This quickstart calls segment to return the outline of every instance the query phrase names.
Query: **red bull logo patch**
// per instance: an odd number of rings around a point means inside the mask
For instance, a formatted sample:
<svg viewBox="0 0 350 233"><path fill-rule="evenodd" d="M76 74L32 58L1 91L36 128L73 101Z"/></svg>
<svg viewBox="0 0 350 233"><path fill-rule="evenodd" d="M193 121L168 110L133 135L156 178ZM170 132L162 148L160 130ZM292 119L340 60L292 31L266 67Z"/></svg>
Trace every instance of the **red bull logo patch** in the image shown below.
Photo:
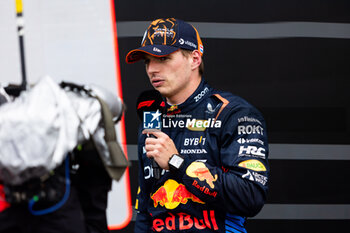
<svg viewBox="0 0 350 233"><path fill-rule="evenodd" d="M204 204L206 204L204 202L187 190L185 186L182 184L180 184L174 180L170 179L164 183L164 185L159 188L151 197L154 203L154 207L157 207L159 203L159 205L164 207L168 209L175 209L178 205L183 204L187 204L188 200L190 200L197 203Z"/></svg>
<svg viewBox="0 0 350 233"><path fill-rule="evenodd" d="M209 170L203 162L192 162L188 168L186 170L186 174L191 177L193 178L197 178L201 181L206 181L206 182L212 189L215 187L214 183L217 179L218 177L216 173L215 176L212 175Z"/></svg>
<svg viewBox="0 0 350 233"><path fill-rule="evenodd" d="M177 105L174 105L170 106L167 110L167 115L172 115L179 114L181 111L178 107Z"/></svg>
<svg viewBox="0 0 350 233"><path fill-rule="evenodd" d="M177 105L174 105L170 106L167 110L167 112L172 112L178 109L178 106Z"/></svg>

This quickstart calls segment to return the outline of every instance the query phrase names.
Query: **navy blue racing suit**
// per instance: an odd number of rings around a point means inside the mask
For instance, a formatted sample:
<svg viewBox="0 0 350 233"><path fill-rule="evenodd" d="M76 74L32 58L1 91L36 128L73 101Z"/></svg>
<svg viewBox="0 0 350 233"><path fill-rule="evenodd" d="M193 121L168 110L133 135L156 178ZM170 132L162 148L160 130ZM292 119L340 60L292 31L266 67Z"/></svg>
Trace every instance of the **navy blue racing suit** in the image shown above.
<svg viewBox="0 0 350 233"><path fill-rule="evenodd" d="M139 189L135 208L138 212L135 227L135 232L198 232L204 233L213 232L246 232L244 225L247 217L255 216L262 208L267 197L269 168L268 161L268 143L265 122L260 112L245 100L230 93L215 90L206 83L203 79L194 93L183 103L179 105L170 106L166 104L166 114L157 120L161 122L161 130L169 136L174 142L180 155L184 157L184 163L180 169L167 171L162 170L160 179L154 179L151 160L146 157L146 152L144 148L146 136L139 133L138 143L139 159Z"/></svg>

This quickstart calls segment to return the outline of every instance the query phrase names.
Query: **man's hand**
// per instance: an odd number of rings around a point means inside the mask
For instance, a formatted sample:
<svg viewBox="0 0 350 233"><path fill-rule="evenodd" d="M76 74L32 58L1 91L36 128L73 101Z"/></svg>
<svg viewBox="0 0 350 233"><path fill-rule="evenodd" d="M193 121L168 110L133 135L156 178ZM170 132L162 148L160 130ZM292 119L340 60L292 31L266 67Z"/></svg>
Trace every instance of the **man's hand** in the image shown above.
<svg viewBox="0 0 350 233"><path fill-rule="evenodd" d="M152 131L145 130L141 133L146 134L151 134L155 136L157 138L151 137L146 138L145 144L146 154L148 158L153 158L158 164L162 169L169 170L169 166L168 164L170 157L174 154L178 154L178 150L177 150L173 141L168 135L160 131L156 131L152 130Z"/></svg>

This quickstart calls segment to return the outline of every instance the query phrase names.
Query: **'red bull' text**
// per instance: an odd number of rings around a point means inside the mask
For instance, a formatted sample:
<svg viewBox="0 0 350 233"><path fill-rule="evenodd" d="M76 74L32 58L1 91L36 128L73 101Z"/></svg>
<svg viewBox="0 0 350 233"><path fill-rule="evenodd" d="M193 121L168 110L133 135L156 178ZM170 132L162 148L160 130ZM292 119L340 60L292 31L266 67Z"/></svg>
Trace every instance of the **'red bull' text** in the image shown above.
<svg viewBox="0 0 350 233"><path fill-rule="evenodd" d="M157 218L153 220L153 229L158 232L161 232L165 228L170 231L186 230L196 228L194 229L202 230L206 228L212 229L214 230L218 230L218 226L216 222L215 215L213 210L208 211L204 209L203 214L203 218L201 219L197 218L186 213L178 213L176 214L168 213L170 216L164 219Z"/></svg>
<svg viewBox="0 0 350 233"><path fill-rule="evenodd" d="M210 191L208 187L199 185L197 181L195 179L192 184L195 187L201 191L205 194L209 195L210 196L216 197L217 193L216 191Z"/></svg>

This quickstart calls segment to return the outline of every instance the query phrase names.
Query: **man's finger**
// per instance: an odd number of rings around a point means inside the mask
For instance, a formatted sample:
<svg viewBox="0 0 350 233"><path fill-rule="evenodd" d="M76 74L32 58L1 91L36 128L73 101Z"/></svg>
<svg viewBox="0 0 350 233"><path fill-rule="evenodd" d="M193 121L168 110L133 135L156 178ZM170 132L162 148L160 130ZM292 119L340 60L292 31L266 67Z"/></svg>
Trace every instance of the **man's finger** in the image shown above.
<svg viewBox="0 0 350 233"><path fill-rule="evenodd" d="M163 132L158 130L156 131L152 131L148 133L151 134L155 136L157 138L161 137L165 135L167 135Z"/></svg>
<svg viewBox="0 0 350 233"><path fill-rule="evenodd" d="M162 132L158 129L154 129L150 128L151 129L144 129L142 132L142 134L153 134L153 132Z"/></svg>
<svg viewBox="0 0 350 233"><path fill-rule="evenodd" d="M157 138L149 137L147 139L146 137L145 144L148 145L153 145L157 143Z"/></svg>

